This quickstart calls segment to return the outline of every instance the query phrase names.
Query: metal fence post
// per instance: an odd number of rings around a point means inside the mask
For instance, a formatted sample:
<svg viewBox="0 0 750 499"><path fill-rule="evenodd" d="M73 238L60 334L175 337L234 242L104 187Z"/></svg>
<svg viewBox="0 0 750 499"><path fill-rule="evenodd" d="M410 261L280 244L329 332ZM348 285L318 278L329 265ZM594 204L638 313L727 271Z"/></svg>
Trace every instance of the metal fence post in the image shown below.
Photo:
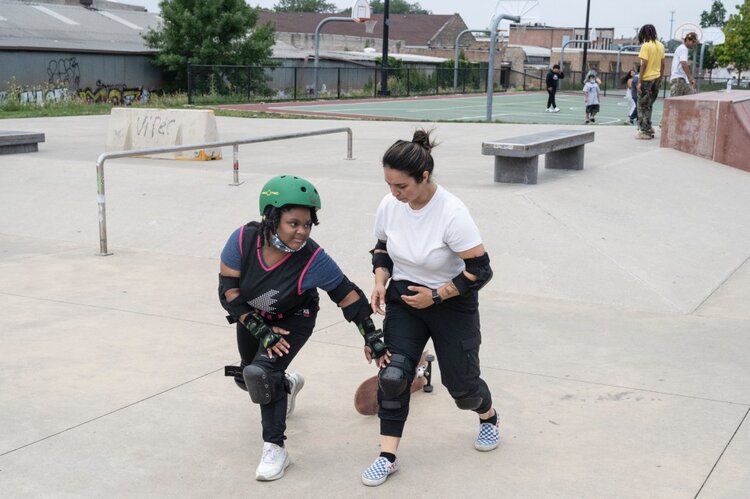
<svg viewBox="0 0 750 499"><path fill-rule="evenodd" d="M188 63L187 68L187 84L188 104L191 105L192 103L192 84L191 65L192 64Z"/></svg>
<svg viewBox="0 0 750 499"><path fill-rule="evenodd" d="M292 69L294 69L293 74L293 81L294 79L293 86L293 99L297 101L297 68L296 66Z"/></svg>

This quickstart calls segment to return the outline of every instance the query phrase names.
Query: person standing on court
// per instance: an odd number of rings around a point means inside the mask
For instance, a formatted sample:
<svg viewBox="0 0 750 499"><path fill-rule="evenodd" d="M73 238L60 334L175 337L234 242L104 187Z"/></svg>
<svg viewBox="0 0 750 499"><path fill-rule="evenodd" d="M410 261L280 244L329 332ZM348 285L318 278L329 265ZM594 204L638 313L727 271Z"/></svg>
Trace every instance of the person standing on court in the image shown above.
<svg viewBox="0 0 750 499"><path fill-rule="evenodd" d="M556 92L559 85L559 80L564 78L564 74L558 64L555 64L548 72L546 76L546 84L548 95L547 107L546 112L560 112L555 101Z"/></svg>
<svg viewBox="0 0 750 499"><path fill-rule="evenodd" d="M385 153L382 159L384 179L390 190L376 210L374 233L377 243L371 252L375 284L371 297L372 311L385 316L383 326L385 340L391 354L390 363L380 370L378 395L380 427L380 454L362 474L361 479L366 486L378 486L400 467L396 456L409 411L410 387L415 375L415 368L428 341L432 339L441 374L441 381L459 408L475 412L480 420L474 446L478 451L491 451L499 445L498 415L494 408L490 390L480 375L479 353L481 338L477 293L492 279L493 272L478 229L467 208L462 201L432 180L434 162L431 152L435 145L427 131L417 130L410 141L398 140Z"/></svg>
<svg viewBox="0 0 750 499"><path fill-rule="evenodd" d="M682 43L674 52L672 61L670 81L670 97L673 97L692 94L695 92L695 81L692 75L689 63L689 50L693 48L697 42L697 34L693 32L689 32L684 38Z"/></svg>
<svg viewBox="0 0 750 499"><path fill-rule="evenodd" d="M237 323L236 332L241 362L239 368L227 365L226 374L233 377L239 387L248 392L252 401L260 406L263 442L262 456L256 471L256 480L269 481L281 478L291 460L284 444L287 418L294 410L295 398L305 381L298 373L287 374L287 368L313 333L319 306L318 288L323 289L342 310L345 320L355 323L365 341L365 356L370 363L374 357L379 368L387 363L388 353L382 339L382 330L376 329L371 318L372 310L363 292L345 276L333 259L310 237L312 226L318 224L317 210L321 208L321 200L316 188L307 180L289 174L270 178L261 191L259 201L261 222L251 222L235 230L229 238L221 254L219 281L219 301L228 314L229 323Z"/></svg>
<svg viewBox="0 0 750 499"><path fill-rule="evenodd" d="M635 92L633 91L633 87L635 76L635 70L631 69L622 77L621 82L625 88L625 93L624 97L628 105L628 109L627 113L628 117L628 122L632 125L634 122L634 116L636 108L636 101Z"/></svg>
<svg viewBox="0 0 750 499"><path fill-rule="evenodd" d="M665 59L665 52L663 44L658 40L655 27L651 24L646 24L641 27L638 34L638 40L641 45L639 53L640 65L640 72L638 84L638 115L639 129L637 139L649 140L654 138L655 134L651 120L653 105L657 98L662 77L664 73Z"/></svg>
<svg viewBox="0 0 750 499"><path fill-rule="evenodd" d="M585 108L585 124L596 123L595 115L600 111L600 89L598 84L596 75L590 73L588 79L583 88L583 93Z"/></svg>

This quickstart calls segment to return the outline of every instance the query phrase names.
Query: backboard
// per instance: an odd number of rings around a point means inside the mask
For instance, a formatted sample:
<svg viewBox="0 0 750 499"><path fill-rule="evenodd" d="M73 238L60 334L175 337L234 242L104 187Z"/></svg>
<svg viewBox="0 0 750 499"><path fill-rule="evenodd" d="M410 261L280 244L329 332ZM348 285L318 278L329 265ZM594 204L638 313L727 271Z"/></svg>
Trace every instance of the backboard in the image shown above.
<svg viewBox="0 0 750 499"><path fill-rule="evenodd" d="M682 41L689 32L695 32L698 38L698 41L702 43L703 39L703 33L701 27L693 23L685 23L676 28L673 35L673 39Z"/></svg>

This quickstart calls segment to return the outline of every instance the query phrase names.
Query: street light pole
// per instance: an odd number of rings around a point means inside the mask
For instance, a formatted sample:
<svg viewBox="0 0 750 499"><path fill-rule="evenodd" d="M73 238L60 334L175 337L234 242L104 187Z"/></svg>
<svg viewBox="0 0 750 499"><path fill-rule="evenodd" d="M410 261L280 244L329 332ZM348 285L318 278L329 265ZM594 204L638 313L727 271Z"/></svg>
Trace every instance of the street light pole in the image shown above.
<svg viewBox="0 0 750 499"><path fill-rule="evenodd" d="M389 34L389 0L384 0L383 38L382 59L381 89L378 95L385 96L391 95L388 89L388 56Z"/></svg>
<svg viewBox="0 0 750 499"><path fill-rule="evenodd" d="M587 65L587 50L588 44L584 44L582 60L581 75L581 81L584 82ZM583 38L585 40L589 39L589 27L590 5L590 0L587 0L586 18L585 23L584 34Z"/></svg>

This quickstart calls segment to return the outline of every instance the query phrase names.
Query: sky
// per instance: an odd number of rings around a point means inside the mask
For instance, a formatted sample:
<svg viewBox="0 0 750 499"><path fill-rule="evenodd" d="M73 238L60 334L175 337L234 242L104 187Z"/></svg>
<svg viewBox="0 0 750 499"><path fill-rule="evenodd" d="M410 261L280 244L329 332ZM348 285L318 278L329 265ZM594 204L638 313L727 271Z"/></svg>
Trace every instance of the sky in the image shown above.
<svg viewBox="0 0 750 499"><path fill-rule="evenodd" d="M548 26L569 27L583 27L585 23L587 1L590 1L590 27L615 28L615 38L633 36L636 28L649 23L654 25L660 38L669 39L670 25L673 33L680 26L687 23L699 24L701 11L709 11L713 0L542 0L535 1L471 0L460 2L454 0L421 0L408 2L419 3L422 8L430 10L435 14L448 14L459 13L470 29L484 29L488 27L495 12L499 14L521 15L523 20L542 23ZM126 3L142 5L152 12L158 11L158 0L122 0ZM248 0L249 5L272 8L279 0ZM727 11L727 15L736 13L736 5L740 0L723 0L723 4ZM354 1L327 0L343 9L351 7Z"/></svg>

